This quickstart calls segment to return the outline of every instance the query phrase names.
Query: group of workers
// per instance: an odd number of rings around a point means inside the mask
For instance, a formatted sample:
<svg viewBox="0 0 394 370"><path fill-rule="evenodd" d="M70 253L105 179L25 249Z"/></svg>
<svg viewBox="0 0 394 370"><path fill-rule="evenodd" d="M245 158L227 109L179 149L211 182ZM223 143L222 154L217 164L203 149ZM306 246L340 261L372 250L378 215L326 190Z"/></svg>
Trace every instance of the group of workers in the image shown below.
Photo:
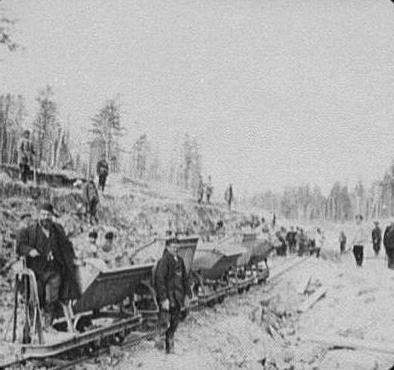
<svg viewBox="0 0 394 370"><path fill-rule="evenodd" d="M200 179L197 191L197 202L200 204L204 204L210 205L211 203L211 199L213 192L213 188L211 178L211 176L208 176L208 182L204 183L202 178L200 178ZM229 210L231 212L231 208L234 201L234 197L233 188L232 184L229 184L226 188L224 194L224 200Z"/></svg>
<svg viewBox="0 0 394 370"><path fill-rule="evenodd" d="M61 305L65 305L69 300L78 299L81 295L76 270L83 258L99 258L106 263L108 268L116 267L114 263L114 233L110 231L105 233L105 242L99 246L97 242L98 236L97 231L90 231L89 236L89 245L84 247L83 251L76 251L61 225L53 220L58 216L50 203L43 203L38 208L38 215L37 220L33 220L30 215L23 218L23 222L17 233L17 251L18 255L25 258L26 266L34 272L37 284L39 303L43 313L44 321L44 332L50 333L55 330L52 325L56 313ZM177 252L178 248L178 239L166 239L166 245L162 257L157 264L154 276L157 299L159 303L161 321L167 325L165 336L165 347L168 354L174 351L174 333L182 317L181 312L182 307L187 306L191 293L184 262Z"/></svg>
<svg viewBox="0 0 394 370"><path fill-rule="evenodd" d="M363 221L363 216L359 214L355 216L356 224L352 241L353 251L354 256L357 266L361 267L364 259L364 248L372 243L373 250L376 257L378 256L383 242L387 258L389 269L394 269L394 219L385 229L384 235L378 221L374 221L374 227L370 233ZM342 231L340 236L341 250L345 250L346 242L346 236Z"/></svg>

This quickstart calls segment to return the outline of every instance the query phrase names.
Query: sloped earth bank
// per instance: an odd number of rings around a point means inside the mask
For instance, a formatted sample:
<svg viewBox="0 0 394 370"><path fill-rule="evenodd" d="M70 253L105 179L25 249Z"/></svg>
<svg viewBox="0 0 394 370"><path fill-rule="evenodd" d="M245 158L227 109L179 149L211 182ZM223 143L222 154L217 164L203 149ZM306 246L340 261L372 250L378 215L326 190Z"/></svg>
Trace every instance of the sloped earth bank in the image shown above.
<svg viewBox="0 0 394 370"><path fill-rule="evenodd" d="M311 343L304 339L313 333L323 337L333 335L368 340L390 344L394 337L394 322L392 304L394 296L394 272L385 268L384 258L367 256L364 268L359 269L354 266L352 256L346 255L339 261L310 259L287 272L276 281L270 282L263 286L255 287L245 294L228 298L220 305L191 313L180 326L176 334L176 354L164 355L160 340L145 341L135 347L129 348L113 349L111 355L101 357L79 367L79 369L127 369L131 368L168 370L173 369L320 369L366 370L389 369L394 363L394 356L343 349L331 350L322 345ZM307 297L302 292L309 282L307 290L310 295L321 286L328 288L326 295L304 313L298 313L297 309ZM273 265L282 263L284 259L275 259Z"/></svg>

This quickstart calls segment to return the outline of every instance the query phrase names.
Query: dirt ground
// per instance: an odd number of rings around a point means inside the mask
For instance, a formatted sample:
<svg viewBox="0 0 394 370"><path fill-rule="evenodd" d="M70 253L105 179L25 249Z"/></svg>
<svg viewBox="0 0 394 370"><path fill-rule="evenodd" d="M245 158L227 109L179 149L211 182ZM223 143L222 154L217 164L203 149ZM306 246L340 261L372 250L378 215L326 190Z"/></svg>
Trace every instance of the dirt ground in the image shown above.
<svg viewBox="0 0 394 370"><path fill-rule="evenodd" d="M133 348L113 349L112 355L93 360L82 367L87 369L100 368L127 369L131 368L168 370L173 369L320 369L366 370L389 369L394 363L394 356L343 349L329 350L323 345L310 342L306 339L312 334L324 337L333 335L389 344L394 335L394 318L392 314L392 304L394 293L394 271L387 269L383 255L375 258L371 250L366 249L365 265L357 269L350 253L335 261L312 258L288 272L276 281L270 282L263 286L255 287L245 294L228 298L220 305L197 312L192 312L180 326L176 334L176 352L170 356L164 354L159 340L145 341ZM310 293L322 286L327 288L327 294L305 313L298 313L297 309L306 298L302 291L308 279ZM285 261L278 258L271 263L275 267ZM265 315L261 316L264 305Z"/></svg>

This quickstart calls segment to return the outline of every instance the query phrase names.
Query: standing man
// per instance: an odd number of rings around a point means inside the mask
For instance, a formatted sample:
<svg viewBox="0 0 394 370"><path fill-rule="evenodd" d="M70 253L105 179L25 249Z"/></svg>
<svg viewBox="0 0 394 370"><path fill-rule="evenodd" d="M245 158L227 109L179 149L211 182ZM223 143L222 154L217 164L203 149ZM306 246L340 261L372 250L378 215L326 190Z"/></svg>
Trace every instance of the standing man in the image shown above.
<svg viewBox="0 0 394 370"><path fill-rule="evenodd" d="M192 297L185 266L183 259L178 254L178 239L170 239L166 241L166 247L161 258L158 262L155 274L155 284L157 297L160 307L160 315L170 323L165 334L165 347L167 353L173 353L174 349L174 335L181 318L181 308L184 306L188 307L189 300L185 297Z"/></svg>
<svg viewBox="0 0 394 370"><path fill-rule="evenodd" d="M92 176L88 182L85 185L83 189L83 198L85 202L86 210L86 217L89 213L89 221L92 226L93 223L93 219L97 225L98 221L97 212L97 206L99 202L99 194L97 189L94 183L93 176Z"/></svg>
<svg viewBox="0 0 394 370"><path fill-rule="evenodd" d="M54 211L52 205L48 203L44 203L39 208L39 219L35 222L22 230L18 236L17 245L17 253L21 256L26 257L26 264L34 273L36 277L40 306L44 311L44 326L46 330L50 330L56 309L59 303L71 299L75 299L79 297L80 293L76 279L75 270L76 258L72 244L66 236L64 230L61 225L53 222Z"/></svg>
<svg viewBox="0 0 394 370"><path fill-rule="evenodd" d="M373 248L376 258L378 255L381 247L382 237L382 232L379 226L379 222L375 220L374 225L375 223L375 227L372 231L372 236Z"/></svg>
<svg viewBox="0 0 394 370"><path fill-rule="evenodd" d="M315 246L316 258L319 258L321 249L323 248L325 240L325 238L324 234L320 228L317 228L315 239Z"/></svg>
<svg viewBox="0 0 394 370"><path fill-rule="evenodd" d="M208 179L208 181L205 187L206 201L206 202L209 206L210 203L210 200L213 192L213 188L211 180L211 176L209 176Z"/></svg>
<svg viewBox="0 0 394 370"><path fill-rule="evenodd" d="M368 242L369 239L368 234L363 223L363 215L359 214L355 216L356 223L356 227L353 239L353 252L357 266L360 267L362 266L364 255L364 247Z"/></svg>
<svg viewBox="0 0 394 370"><path fill-rule="evenodd" d="M339 238L340 248L340 254L346 253L345 252L346 248L346 244L347 240L346 235L344 232L345 231L341 231Z"/></svg>
<svg viewBox="0 0 394 370"><path fill-rule="evenodd" d="M286 240L289 250L290 253L294 253L295 252L296 242L296 233L294 230L294 226L291 226L290 231L288 231L286 236Z"/></svg>
<svg viewBox="0 0 394 370"><path fill-rule="evenodd" d="M30 130L25 130L22 137L19 141L18 146L18 161L20 173L21 180L25 183L27 182L27 178L30 171L30 166L34 165L34 154L35 154L32 141L30 139Z"/></svg>
<svg viewBox="0 0 394 370"><path fill-rule="evenodd" d="M388 268L390 269L394 269L394 221L392 221L390 225L386 228L384 235L383 242L388 260Z"/></svg>
<svg viewBox="0 0 394 370"><path fill-rule="evenodd" d="M200 178L198 187L197 192L198 200L197 198L198 204L201 204L203 200L204 190L204 186L202 178Z"/></svg>
<svg viewBox="0 0 394 370"><path fill-rule="evenodd" d="M228 205L229 211L231 211L231 206L233 198L233 192L232 183L231 185L230 183L225 192L225 201L226 201Z"/></svg>
<svg viewBox="0 0 394 370"><path fill-rule="evenodd" d="M103 193L105 187L106 181L109 171L109 166L106 160L104 154L101 159L101 160L98 161L96 171L97 169L97 173L99 180L98 179L99 190L100 188Z"/></svg>

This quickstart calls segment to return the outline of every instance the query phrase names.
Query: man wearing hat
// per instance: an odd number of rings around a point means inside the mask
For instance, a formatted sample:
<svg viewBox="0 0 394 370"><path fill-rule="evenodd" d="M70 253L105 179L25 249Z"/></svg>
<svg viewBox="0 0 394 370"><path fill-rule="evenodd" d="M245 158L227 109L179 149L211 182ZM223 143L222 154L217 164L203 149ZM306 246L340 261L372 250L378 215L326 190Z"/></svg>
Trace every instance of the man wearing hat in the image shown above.
<svg viewBox="0 0 394 370"><path fill-rule="evenodd" d="M52 204L44 203L39 208L38 220L22 230L18 236L17 245L17 253L26 258L26 264L35 274L37 282L38 293L41 307L43 308L45 321L44 325L47 330L50 327L54 318L54 314L60 302L64 302L70 299L78 298L80 294L75 274L75 254L72 244L66 236L63 227L53 221L54 212Z"/></svg>
<svg viewBox="0 0 394 370"><path fill-rule="evenodd" d="M383 239L383 243L385 248L388 261L388 268L390 269L394 269L394 220L386 227Z"/></svg>
<svg viewBox="0 0 394 370"><path fill-rule="evenodd" d="M166 247L161 258L158 262L155 274L155 283L157 298L160 308L160 315L169 323L168 328L165 334L165 347L167 353L173 353L174 349L174 335L177 327L181 319L181 308L188 305L188 300L185 301L186 296L192 298L192 293L189 284L185 266L183 259L178 254L178 239L168 239L166 242Z"/></svg>
<svg viewBox="0 0 394 370"><path fill-rule="evenodd" d="M382 232L379 226L379 222L375 220L374 224L375 226L373 230L372 231L372 236L373 248L376 258L378 255L381 247L382 237Z"/></svg>
<svg viewBox="0 0 394 370"><path fill-rule="evenodd" d="M18 146L18 162L20 170L20 175L22 182L26 183L28 175L30 171L30 167L33 163L33 155L35 154L32 142L30 139L30 130L25 130L22 137L19 141Z"/></svg>

